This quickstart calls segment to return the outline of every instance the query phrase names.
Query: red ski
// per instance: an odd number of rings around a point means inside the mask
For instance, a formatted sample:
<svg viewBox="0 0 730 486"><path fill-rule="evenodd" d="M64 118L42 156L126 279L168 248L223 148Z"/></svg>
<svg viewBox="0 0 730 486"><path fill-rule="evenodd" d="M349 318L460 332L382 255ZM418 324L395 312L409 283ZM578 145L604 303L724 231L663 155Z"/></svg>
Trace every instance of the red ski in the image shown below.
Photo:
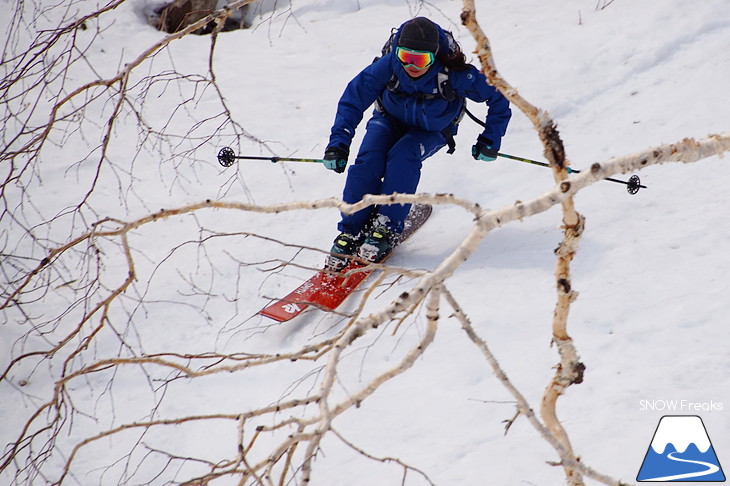
<svg viewBox="0 0 730 486"><path fill-rule="evenodd" d="M368 270L362 263L354 261L340 272L335 274L323 270L318 272L286 296L273 302L258 313L280 322L284 322L292 319L300 314L310 306L314 306L325 311L331 311L337 308L374 270ZM403 242L419 229L431 215L432 206L428 205L417 204L412 206L411 210L405 222L404 229L399 238L399 244Z"/></svg>

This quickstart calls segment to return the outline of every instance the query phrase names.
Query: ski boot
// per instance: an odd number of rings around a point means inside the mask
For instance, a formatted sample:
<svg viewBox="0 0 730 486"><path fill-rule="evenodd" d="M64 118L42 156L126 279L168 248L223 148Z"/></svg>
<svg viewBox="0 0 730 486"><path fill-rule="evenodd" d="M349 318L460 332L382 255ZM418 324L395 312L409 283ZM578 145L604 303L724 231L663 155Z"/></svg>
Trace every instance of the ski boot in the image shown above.
<svg viewBox="0 0 730 486"><path fill-rule="evenodd" d="M344 269L350 261L352 256L355 254L360 243L360 239L359 238L348 233L343 232L335 238L334 242L329 254L326 259L325 264L325 270L337 273Z"/></svg>
<svg viewBox="0 0 730 486"><path fill-rule="evenodd" d="M392 230L385 225L380 224L376 221L374 225L368 232L358 250L358 257L367 262L374 263L380 263L389 254L396 245L398 235Z"/></svg>

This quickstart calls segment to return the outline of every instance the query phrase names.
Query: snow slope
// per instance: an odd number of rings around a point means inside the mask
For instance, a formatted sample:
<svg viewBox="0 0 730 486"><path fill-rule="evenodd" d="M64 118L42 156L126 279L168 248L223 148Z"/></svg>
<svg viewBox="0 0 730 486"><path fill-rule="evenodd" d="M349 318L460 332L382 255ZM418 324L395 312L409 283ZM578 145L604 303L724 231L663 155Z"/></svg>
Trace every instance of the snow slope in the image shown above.
<svg viewBox="0 0 730 486"><path fill-rule="evenodd" d="M581 293L571 309L569 329L587 370L584 383L574 387L558 402L558 413L577 451L589 466L624 481L633 482L661 415L701 415L721 464L730 462L730 327L730 231L728 191L730 176L723 159L716 157L693 164L650 167L639 174L648 188L631 197L619 183L599 182L576 196L577 209L586 217L587 228L572 268L574 288ZM729 130L730 10L724 0L643 2L499 0L477 3L479 21L490 39L499 71L530 102L548 111L557 123L574 168L663 144ZM317 266L323 256L248 239L213 241L203 250L192 244L201 225L212 231L255 232L291 244L326 249L335 234L335 210L264 215L219 210L144 228L133 235L142 283L118 313L131 321L126 330L145 352L282 352L295 349L343 325L341 317L316 314L280 327L253 316L273 296L283 296L309 272L291 267L275 273L260 272L272 258L294 259L300 265ZM235 120L279 156L318 157L323 153L339 95L347 82L376 55L391 28L416 15L425 15L454 31L468 53L474 42L459 23L460 1L296 1L292 7L255 13L252 29L220 35L215 51L216 75ZM558 457L523 418L505 435L502 421L514 417L514 401L492 374L486 362L445 309L435 341L416 365L332 424L348 440L376 457L395 457L427 473L436 484L554 485L563 483L562 469L545 464ZM550 343L554 301L553 250L561 239L559 209L496 230L447 283L515 384L536 410L559 356ZM313 164L245 162L224 170L214 161L218 145L206 144L175 168L158 164L152 152L133 159L134 190L126 190L127 175L108 169L90 201L89 222L107 216L129 221L156 210L209 199L267 204L338 197L345 178ZM466 119L457 138L457 154L439 153L425 163L420 192L452 193L492 209L535 197L554 186L549 170L513 161L475 162L468 152L480 128ZM274 375L261 371L168 385L159 415L223 412L236 413L312 387L317 374L304 366L279 366ZM103 20L105 28L87 56L97 71L107 76L162 36L144 24L141 0L126 2ZM75 203L94 175L92 165L68 168L63 161L81 158L95 142L62 145L44 159L35 188L39 220ZM470 218L459 209L438 206L428 224L390 260L394 265L431 269L457 246L471 227ZM342 369L342 396L395 362L423 334L423 322L409 320L395 339L387 328L352 350ZM315 464L314 484L400 484L403 472L398 466L371 462L330 437ZM140 371L125 371L116 378L112 397L90 391L88 410L102 413L98 425L79 417L74 436L132 420L154 400ZM150 437L150 445L176 443L182 456L203 446L212 458L230 455L236 431L226 424L186 428L183 436ZM210 38L190 36L174 43L149 69L206 72ZM174 114L177 86L167 86L147 115L183 134L207 112L208 93L194 110ZM0 435L5 445L17 434L14 424L39 402L4 382L0 389ZM502 147L504 152L541 160L541 146L528 120L516 110ZM110 159L125 160L137 138L136 119L127 116L115 129ZM77 484L113 482L114 476L98 471L98 459L89 453L78 458ZM63 220L48 230L48 236L62 241L85 230L82 222ZM26 394L42 397L43 384L31 368L19 368L10 380L30 379ZM253 155L271 154L258 143L223 136L217 141ZM9 323L0 327L2 347L18 353L21 329ZM380 308L405 287L403 282L374 296L367 310ZM106 266L108 286L127 277L123 261ZM115 353L117 341L98 343L93 356L98 359ZM218 296L213 305L190 290L191 280ZM420 475L409 473L406 485L427 484ZM132 301L146 294L153 302L139 308ZM666 409L666 400L681 400L674 410ZM119 249L99 243L108 256Z"/></svg>

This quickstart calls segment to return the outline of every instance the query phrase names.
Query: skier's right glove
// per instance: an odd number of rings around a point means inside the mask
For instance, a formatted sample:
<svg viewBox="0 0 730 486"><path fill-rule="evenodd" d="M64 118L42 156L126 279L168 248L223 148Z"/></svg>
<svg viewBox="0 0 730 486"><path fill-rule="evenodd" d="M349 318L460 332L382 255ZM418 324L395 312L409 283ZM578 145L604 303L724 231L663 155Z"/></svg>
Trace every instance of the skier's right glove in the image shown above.
<svg viewBox="0 0 730 486"><path fill-rule="evenodd" d="M328 147L325 151L323 162L323 164L328 170L333 170L337 173L344 173L347 163L347 159L349 154L348 150L341 147Z"/></svg>

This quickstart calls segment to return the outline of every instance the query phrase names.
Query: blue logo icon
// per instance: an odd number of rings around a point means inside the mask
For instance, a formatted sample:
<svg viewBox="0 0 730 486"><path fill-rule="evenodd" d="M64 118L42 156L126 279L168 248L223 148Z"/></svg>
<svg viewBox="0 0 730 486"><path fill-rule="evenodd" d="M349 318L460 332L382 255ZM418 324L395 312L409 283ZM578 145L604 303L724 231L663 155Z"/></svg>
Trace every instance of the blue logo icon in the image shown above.
<svg viewBox="0 0 730 486"><path fill-rule="evenodd" d="M699 416L664 416L660 420L637 477L638 482L688 481L697 482L724 482L726 479L706 430L704 424Z"/></svg>

